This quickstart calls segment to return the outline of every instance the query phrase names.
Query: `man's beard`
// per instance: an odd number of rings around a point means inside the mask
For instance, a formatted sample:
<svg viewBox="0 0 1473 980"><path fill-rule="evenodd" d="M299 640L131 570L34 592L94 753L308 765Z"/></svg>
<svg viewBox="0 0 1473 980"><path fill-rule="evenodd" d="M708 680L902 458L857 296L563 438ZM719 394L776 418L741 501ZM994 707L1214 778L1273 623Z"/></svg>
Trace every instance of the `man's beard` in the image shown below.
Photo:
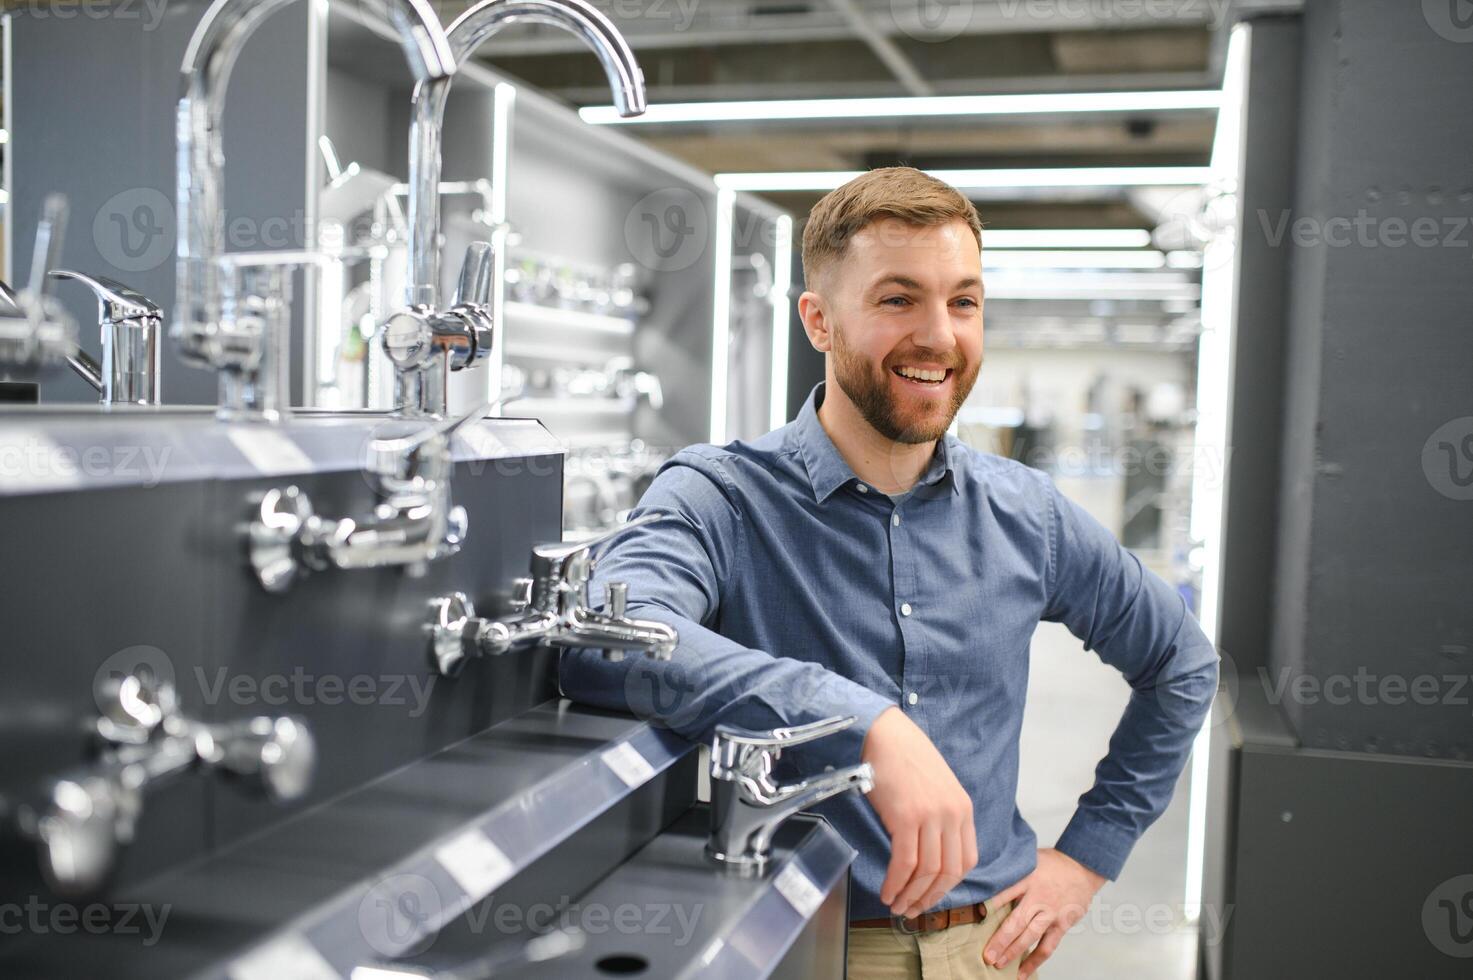
<svg viewBox="0 0 1473 980"><path fill-rule="evenodd" d="M948 430L975 383L980 369L980 361L968 367L958 353L954 352L945 366L952 369L952 393L949 404L942 410L918 412L916 418L904 419L889 380L890 367L882 364L876 369L863 357L846 346L842 328L834 330L835 379L840 388L874 429L890 440L901 443L918 444L937 440Z"/></svg>

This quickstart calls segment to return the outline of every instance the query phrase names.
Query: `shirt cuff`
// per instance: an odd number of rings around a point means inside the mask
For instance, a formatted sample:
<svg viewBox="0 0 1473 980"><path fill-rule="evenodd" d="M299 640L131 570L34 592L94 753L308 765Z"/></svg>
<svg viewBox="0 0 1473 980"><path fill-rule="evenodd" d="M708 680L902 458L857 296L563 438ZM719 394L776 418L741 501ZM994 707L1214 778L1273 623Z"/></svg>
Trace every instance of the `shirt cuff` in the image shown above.
<svg viewBox="0 0 1473 980"><path fill-rule="evenodd" d="M1137 839L1136 835L1111 823L1093 811L1081 808L1076 812L1056 844L1056 849L1103 877L1114 880L1118 877Z"/></svg>
<svg viewBox="0 0 1473 980"><path fill-rule="evenodd" d="M842 676L836 675L829 681L833 689L830 695L816 700L833 710L803 719L804 723L821 720L829 715L853 715L856 719L854 723L842 731L794 748L790 753L803 759L806 769L842 768L859 764L862 760L862 752L864 741L874 720L886 710L896 706L894 702Z"/></svg>

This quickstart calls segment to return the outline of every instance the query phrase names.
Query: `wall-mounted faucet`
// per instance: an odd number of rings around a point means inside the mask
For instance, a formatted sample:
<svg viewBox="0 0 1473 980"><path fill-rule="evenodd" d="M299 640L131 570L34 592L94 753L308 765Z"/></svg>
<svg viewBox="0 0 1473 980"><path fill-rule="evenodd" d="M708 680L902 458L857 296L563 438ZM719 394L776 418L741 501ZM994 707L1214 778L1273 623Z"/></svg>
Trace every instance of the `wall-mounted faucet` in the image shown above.
<svg viewBox="0 0 1473 980"><path fill-rule="evenodd" d="M396 370L395 402L398 412L412 416L445 414L449 372L465 368L483 356L455 357L449 350L464 331L456 319L445 320L437 306L438 272L433 251L412 252L406 310L391 317L382 333L384 348ZM512 23L541 23L563 28L579 37L592 49L604 67L618 111L625 116L640 115L647 107L642 72L626 41L606 16L583 0L486 0L467 9L446 31L456 64L464 62L482 43ZM451 78L417 80L413 95L414 139L433 141L437 158ZM492 318L489 287L480 301L466 300L469 295L462 287L457 299L483 328L489 354ZM435 228L419 229L411 212L411 235L419 234L432 241Z"/></svg>
<svg viewBox="0 0 1473 980"><path fill-rule="evenodd" d="M103 709L95 722L95 732L103 747L96 762L51 781L41 800L19 806L14 817L20 833L37 845L42 873L56 892L73 895L90 893L105 881L115 862L117 851L133 839L147 790L167 778L194 768L219 771L246 780L250 788L281 804L300 798L310 786L316 759L315 741L305 723L294 718L261 716L223 724L207 724L181 714L173 686L138 672L114 679L99 699Z"/></svg>
<svg viewBox="0 0 1473 980"><path fill-rule="evenodd" d="M86 362L77 359L86 357L76 345L76 323L54 298L46 271L59 262L67 215L67 201L61 194L51 194L45 200L37 227L28 289L18 292L0 280L0 367L12 367L27 371L43 370L67 362L85 376Z"/></svg>
<svg viewBox="0 0 1473 980"><path fill-rule="evenodd" d="M256 502L246 534L251 567L267 592L283 592L299 577L313 570L403 567L412 575L421 574L428 563L457 553L469 528L465 508L452 503L450 480L453 470L451 439L456 429L484 417L490 405L484 404L460 418L428 425L420 423L415 431L402 436L376 439L369 444L366 472L374 479L378 500L372 512L358 517L326 518L316 515L308 495L294 485L270 489Z"/></svg>
<svg viewBox="0 0 1473 980"><path fill-rule="evenodd" d="M803 726L756 732L729 725L718 725L713 740L711 758L711 829L706 851L714 860L750 872L760 872L770 857L772 839L779 825L800 810L854 788L865 794L873 789L874 769L867 763L829 772L786 786L775 784L772 771L784 748L808 742L845 730L856 721L854 716L829 718Z"/></svg>
<svg viewBox="0 0 1473 980"><path fill-rule="evenodd" d="M283 285L295 268L312 265L313 255L285 252L280 262L238 259L234 268L223 267L220 247L224 217L222 181L224 162L221 119L230 74L240 50L263 21L291 0L214 0L191 36L181 67L183 93L177 105L177 199L179 228L176 300L172 330L186 362L217 370L221 375L220 412L223 417L268 420L278 419L283 411L286 339L275 336L285 329ZM439 217L440 138L438 126L427 127L416 117L410 135L409 252L411 276L436 272ZM456 66L447 36L428 0L365 0L365 5L397 29L402 49L418 87L449 78Z"/></svg>
<svg viewBox="0 0 1473 980"><path fill-rule="evenodd" d="M661 519L664 515L653 512L582 542L542 545L532 549L532 577L514 580L511 601L514 616L502 619L478 619L470 600L461 592L432 600L431 649L436 668L447 677L458 673L467 659L541 645L602 650L608 659L621 660L626 651L638 650L655 659L670 660L678 643L678 633L665 623L627 618L628 583L609 583L604 610L593 609L588 597L588 583L596 566L595 549L625 531Z"/></svg>
<svg viewBox="0 0 1473 980"><path fill-rule="evenodd" d="M103 360L101 366L79 348L69 360L75 370L99 392L103 405L120 404L157 405L160 400L160 342L162 312L156 304L124 284L102 276L90 276L70 270L56 270L49 273L52 278L76 280L91 289L98 301Z"/></svg>

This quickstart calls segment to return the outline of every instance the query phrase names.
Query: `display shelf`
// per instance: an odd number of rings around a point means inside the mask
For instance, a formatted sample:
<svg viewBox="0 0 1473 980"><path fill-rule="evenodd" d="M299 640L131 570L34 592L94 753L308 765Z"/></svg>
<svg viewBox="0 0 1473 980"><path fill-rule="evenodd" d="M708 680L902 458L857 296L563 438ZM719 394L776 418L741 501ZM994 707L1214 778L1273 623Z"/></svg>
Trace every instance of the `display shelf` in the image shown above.
<svg viewBox="0 0 1473 980"><path fill-rule="evenodd" d="M613 315L553 307L519 301L509 300L504 303L504 315L509 326L518 322L578 329L629 337L635 333L636 327L634 322L626 318Z"/></svg>

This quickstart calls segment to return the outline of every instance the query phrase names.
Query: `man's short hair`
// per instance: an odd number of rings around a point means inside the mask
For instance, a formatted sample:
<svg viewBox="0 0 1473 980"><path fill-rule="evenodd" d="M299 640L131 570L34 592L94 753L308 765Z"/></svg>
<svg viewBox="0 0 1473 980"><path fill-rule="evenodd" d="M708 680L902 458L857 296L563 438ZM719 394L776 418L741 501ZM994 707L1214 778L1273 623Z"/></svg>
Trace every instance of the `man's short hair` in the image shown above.
<svg viewBox="0 0 1473 980"><path fill-rule="evenodd" d="M914 226L935 226L959 219L966 221L981 248L982 224L977 210L967 198L950 185L911 167L891 167L868 171L827 194L812 208L803 232L802 259L805 281L811 288L817 274L844 254L852 237L872 222L893 217Z"/></svg>

